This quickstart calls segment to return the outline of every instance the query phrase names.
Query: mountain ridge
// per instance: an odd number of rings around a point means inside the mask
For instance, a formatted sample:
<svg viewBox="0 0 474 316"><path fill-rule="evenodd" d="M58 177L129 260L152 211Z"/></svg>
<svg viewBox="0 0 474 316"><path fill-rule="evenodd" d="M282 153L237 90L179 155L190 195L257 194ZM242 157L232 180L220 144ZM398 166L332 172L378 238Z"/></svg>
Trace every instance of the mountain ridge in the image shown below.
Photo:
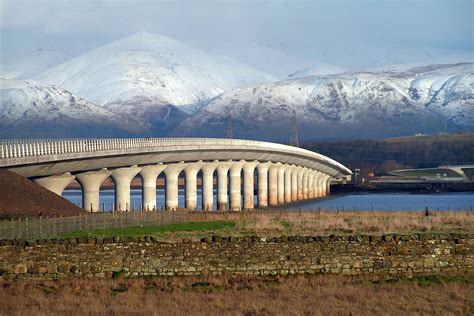
<svg viewBox="0 0 474 316"><path fill-rule="evenodd" d="M116 114L58 87L29 80L21 80L0 78L0 132L2 138L11 137L21 138L26 137L69 137L73 136L90 137L95 137L119 135L125 136L130 134L144 132L137 127L137 123L132 119Z"/></svg>
<svg viewBox="0 0 474 316"><path fill-rule="evenodd" d="M324 76L311 76L230 90L213 99L198 113L185 120L173 131L173 135L186 136L196 133L200 136L224 136L227 114L231 113L234 124L234 133L240 137L248 137L254 134L261 139L272 140L288 139L291 114L294 109L297 113L300 136L304 139L344 136L349 131L357 131L355 138L396 136L419 133L427 133L446 130L458 131L474 127L474 76L473 63L429 65L414 68L356 72ZM281 124L286 124L287 129L282 129Z"/></svg>

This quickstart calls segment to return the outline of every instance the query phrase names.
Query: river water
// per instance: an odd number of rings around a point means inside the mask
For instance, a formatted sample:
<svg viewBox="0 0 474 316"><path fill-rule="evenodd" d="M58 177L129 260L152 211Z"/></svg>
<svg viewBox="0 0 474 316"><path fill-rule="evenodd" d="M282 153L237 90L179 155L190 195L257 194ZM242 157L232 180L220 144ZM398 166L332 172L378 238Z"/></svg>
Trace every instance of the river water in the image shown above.
<svg viewBox="0 0 474 316"><path fill-rule="evenodd" d="M417 210L423 210L427 207L431 210L474 210L474 192L466 192L464 193L443 193L425 194L403 193L359 193L339 195L334 194L322 199L315 200L289 205L283 206L284 209L298 209L305 210L310 209L337 210L381 210L385 211L396 210L404 211ZM114 202L114 190L101 190L100 195L100 201L101 209L110 210ZM81 205L82 201L82 195L81 190L65 190L62 196L77 205ZM141 205L141 189L131 189L131 206L135 205L135 209L139 209ZM157 205L158 209L164 208L165 204L165 194L164 189L157 189ZM184 207L184 203L185 194L183 189L179 189L179 206ZM201 205L202 197L200 188L198 191L198 205ZM214 192L214 201L216 201L216 192Z"/></svg>

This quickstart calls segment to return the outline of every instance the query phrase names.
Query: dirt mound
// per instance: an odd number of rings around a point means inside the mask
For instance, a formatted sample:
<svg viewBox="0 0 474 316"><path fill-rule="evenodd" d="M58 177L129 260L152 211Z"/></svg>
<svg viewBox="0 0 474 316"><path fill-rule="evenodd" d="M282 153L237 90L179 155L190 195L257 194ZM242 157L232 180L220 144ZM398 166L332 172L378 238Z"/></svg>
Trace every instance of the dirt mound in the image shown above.
<svg viewBox="0 0 474 316"><path fill-rule="evenodd" d="M85 211L61 197L37 185L31 181L19 175L7 170L0 170L0 219L6 218L25 217L38 217L40 213L44 217L73 216L85 212Z"/></svg>

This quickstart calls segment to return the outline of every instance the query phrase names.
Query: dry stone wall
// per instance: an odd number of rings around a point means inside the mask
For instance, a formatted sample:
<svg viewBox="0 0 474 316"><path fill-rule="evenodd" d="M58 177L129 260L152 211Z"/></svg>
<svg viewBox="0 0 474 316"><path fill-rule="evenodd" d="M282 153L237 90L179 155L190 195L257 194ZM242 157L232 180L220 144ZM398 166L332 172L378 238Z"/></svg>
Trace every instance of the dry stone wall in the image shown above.
<svg viewBox="0 0 474 316"><path fill-rule="evenodd" d="M220 237L204 238L199 242L187 240L177 243L161 242L152 237L130 238L76 238L61 240L56 239L31 241L17 240L0 240L0 279L42 278L46 279L63 278L109 278L115 275L134 276L216 275L224 274L233 275L279 275L304 274L387 275L409 275L425 273L441 273L454 272L461 273L474 270L474 235L462 235L458 234L444 235L423 234L419 235L347 236L330 236L304 237L300 236L267 238L259 237Z"/></svg>

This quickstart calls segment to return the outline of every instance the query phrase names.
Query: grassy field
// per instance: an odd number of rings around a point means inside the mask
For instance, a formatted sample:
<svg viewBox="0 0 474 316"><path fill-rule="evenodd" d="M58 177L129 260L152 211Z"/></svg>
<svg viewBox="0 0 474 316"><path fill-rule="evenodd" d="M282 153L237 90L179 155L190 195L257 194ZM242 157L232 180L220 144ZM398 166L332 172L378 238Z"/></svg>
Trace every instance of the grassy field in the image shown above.
<svg viewBox="0 0 474 316"><path fill-rule="evenodd" d="M0 280L0 315L121 315L125 314L144 315L357 315L474 315L474 274L417 276L413 278L387 279L371 276L316 275L281 277L241 277L219 276L157 278L157 277L124 279L118 273L113 279L69 280L46 281L34 280L17 281ZM262 211L234 213L211 213L193 212L189 213L190 222L154 226L73 232L59 237L93 236L98 237L125 236L153 236L164 241L178 241L184 238L197 239L213 235L230 236L256 235L263 236L296 235L365 234L432 232L443 233L465 232L472 233L474 229L474 214L470 212L435 212L427 216L422 212L284 212Z"/></svg>
<svg viewBox="0 0 474 316"><path fill-rule="evenodd" d="M83 237L110 237L115 236L128 237L151 236L159 236L168 234L181 233L207 232L220 231L230 231L235 227L236 223L232 221L191 221L185 223L167 224L163 225L147 226L140 227L136 226L120 228L103 229L93 230L85 230L66 233L57 236L60 238Z"/></svg>
<svg viewBox="0 0 474 316"><path fill-rule="evenodd" d="M233 277L202 277L96 280L29 281L0 282L0 315L91 315L121 315L125 314L144 315L337 315L472 315L474 311L474 279L472 275L455 277L445 276L429 276L397 280L379 280L364 278L353 278L338 276L302 276L281 278Z"/></svg>
<svg viewBox="0 0 474 316"><path fill-rule="evenodd" d="M325 235L336 234L340 235L361 234L378 234L393 233L402 234L431 232L432 233L469 233L474 232L474 213L468 212L434 212L427 216L422 212L303 212L256 211L252 212L205 213L201 212L193 212L189 213L190 222L152 226L79 231L63 234L57 237L65 238L90 236L95 237L104 237L121 236L125 237L154 236L163 241L178 241L184 238L195 240L213 235L230 236L245 236L249 235L268 236L295 235Z"/></svg>

